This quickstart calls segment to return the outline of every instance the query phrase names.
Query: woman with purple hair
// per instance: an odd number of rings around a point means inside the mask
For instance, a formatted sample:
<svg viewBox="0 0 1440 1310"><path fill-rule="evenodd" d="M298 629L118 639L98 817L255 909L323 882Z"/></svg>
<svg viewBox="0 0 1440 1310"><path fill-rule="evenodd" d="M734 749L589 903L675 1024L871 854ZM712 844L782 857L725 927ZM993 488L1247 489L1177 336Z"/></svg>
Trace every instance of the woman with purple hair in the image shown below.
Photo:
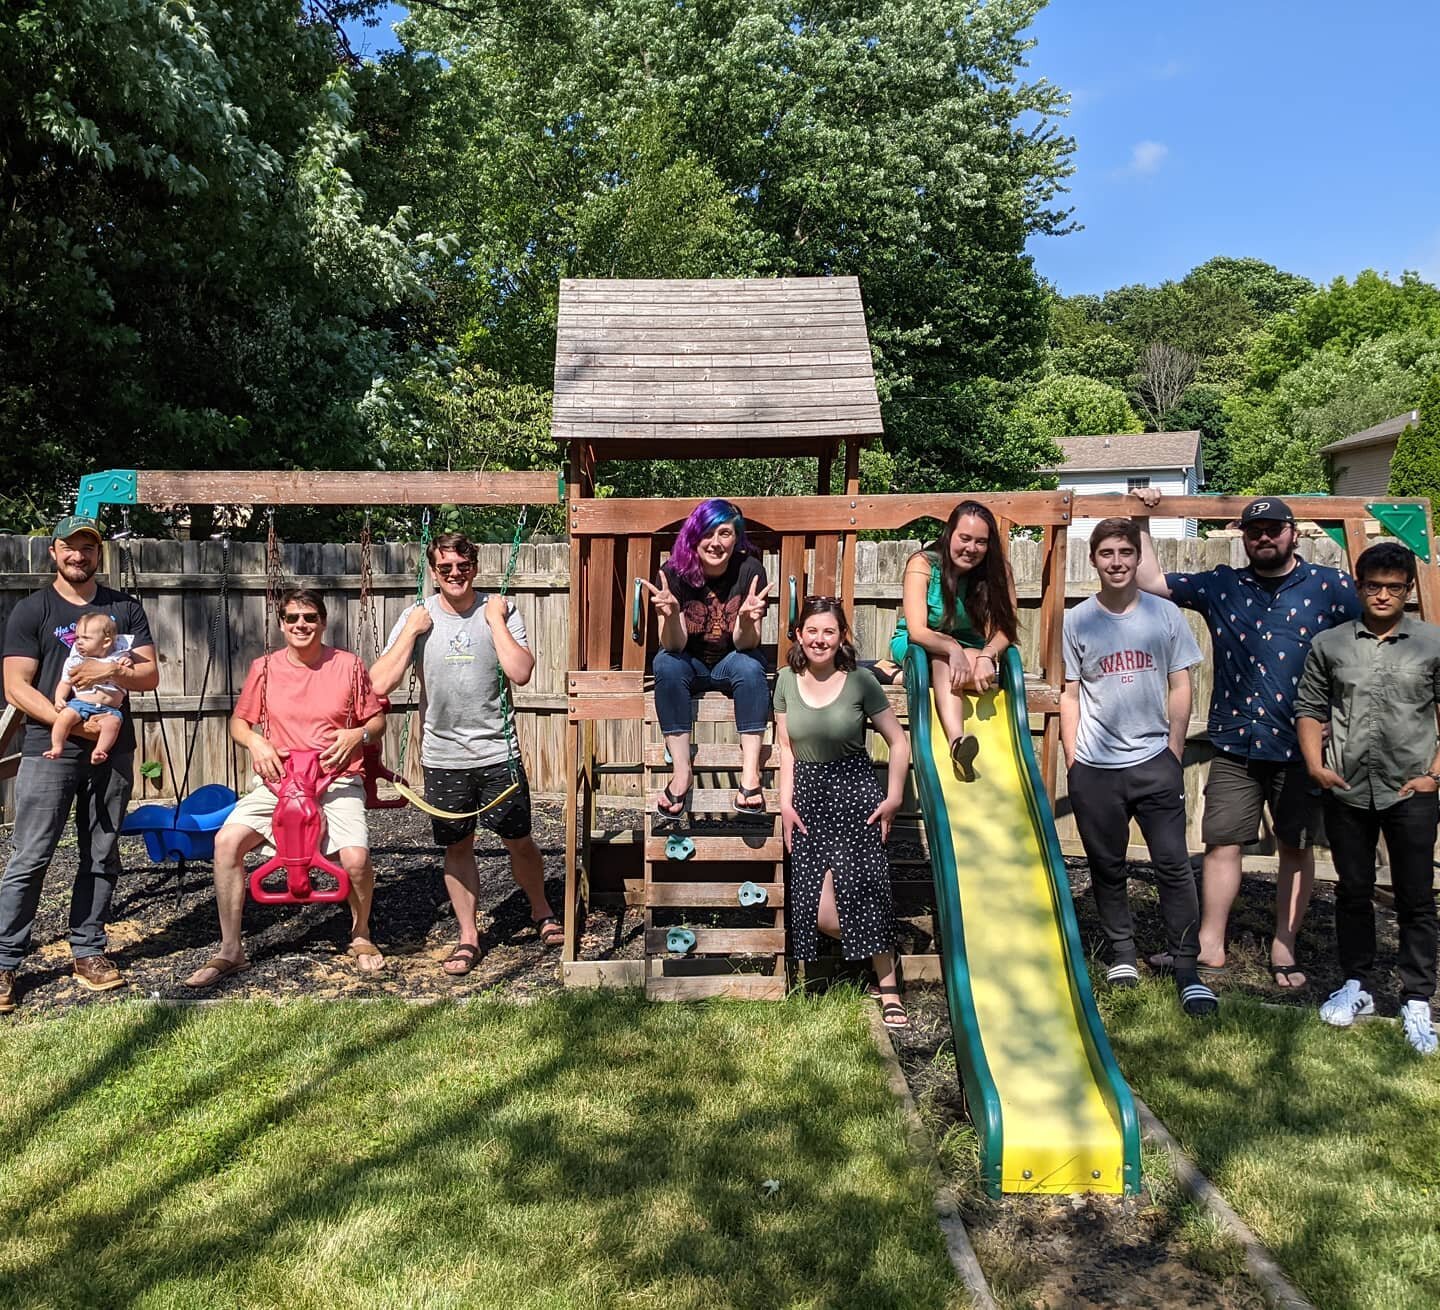
<svg viewBox="0 0 1440 1310"><path fill-rule="evenodd" d="M657 714L673 766L672 776L656 805L661 816L675 818L685 814L692 781L690 745L692 698L712 689L733 699L742 755L741 782L732 805L743 814L764 814L765 806L759 768L761 741L771 708L766 673L758 653L760 629L770 589L758 551L748 541L741 511L724 499L708 499L697 506L681 528L669 561L662 567L659 587L646 582L659 623L660 648L653 662Z"/></svg>

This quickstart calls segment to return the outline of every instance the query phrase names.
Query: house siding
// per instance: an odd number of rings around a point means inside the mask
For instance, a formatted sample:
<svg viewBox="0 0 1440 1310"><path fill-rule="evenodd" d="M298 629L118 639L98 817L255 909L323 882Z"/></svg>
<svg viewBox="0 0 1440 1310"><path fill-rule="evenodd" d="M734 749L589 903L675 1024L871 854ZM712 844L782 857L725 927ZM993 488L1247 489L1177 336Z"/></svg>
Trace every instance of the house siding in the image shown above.
<svg viewBox="0 0 1440 1310"><path fill-rule="evenodd" d="M1060 487L1080 495L1109 493L1126 494L1130 477L1149 477L1151 487L1159 489L1163 495L1193 495L1199 493L1194 469L1184 470L1132 470L1089 473L1064 473L1059 476ZM1192 519L1153 517L1150 526L1152 537L1165 539L1197 537L1197 521ZM1085 518L1072 521L1068 532L1073 544L1087 540L1098 519Z"/></svg>
<svg viewBox="0 0 1440 1310"><path fill-rule="evenodd" d="M1327 457L1331 466L1333 483L1332 494L1339 496L1383 496L1388 494L1390 467L1397 444L1394 440L1335 452Z"/></svg>

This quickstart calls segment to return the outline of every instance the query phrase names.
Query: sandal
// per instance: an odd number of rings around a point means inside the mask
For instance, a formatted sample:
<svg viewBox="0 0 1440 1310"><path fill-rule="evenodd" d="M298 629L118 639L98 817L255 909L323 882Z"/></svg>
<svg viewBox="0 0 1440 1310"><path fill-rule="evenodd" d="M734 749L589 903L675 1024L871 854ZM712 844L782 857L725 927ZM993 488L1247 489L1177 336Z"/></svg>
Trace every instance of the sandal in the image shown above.
<svg viewBox="0 0 1440 1310"><path fill-rule="evenodd" d="M690 787L677 796L671 792L669 782L662 789L661 795L656 802L656 811L661 817L673 819L682 817L687 811L690 792Z"/></svg>
<svg viewBox="0 0 1440 1310"><path fill-rule="evenodd" d="M479 963L482 953L478 945L464 942L457 944L442 964L442 972L451 977L458 978L469 974ZM450 968L451 963L460 963L460 968Z"/></svg>
<svg viewBox="0 0 1440 1310"><path fill-rule="evenodd" d="M910 1021L904 1005L898 1000L900 994L898 988L880 988L875 989L881 1001L881 1017L883 1025L888 1029L901 1030L910 1028ZM885 1000L884 997L894 997L898 999Z"/></svg>
<svg viewBox="0 0 1440 1310"><path fill-rule="evenodd" d="M356 937L351 942L345 953L356 961L359 972L366 975L377 974L384 971L387 962L385 957L370 939ZM361 961L373 958L379 959L381 963L372 967L362 966Z"/></svg>
<svg viewBox="0 0 1440 1310"><path fill-rule="evenodd" d="M548 915L539 920L532 920L536 927L541 945L547 949L551 949L563 945L564 939L564 929L559 919L553 915Z"/></svg>
<svg viewBox="0 0 1440 1310"><path fill-rule="evenodd" d="M735 795L732 799L732 806L734 810L742 814L758 816L766 816L767 810L762 787L748 788L742 785L737 787ZM760 798L759 805L744 803L756 797Z"/></svg>
<svg viewBox="0 0 1440 1310"><path fill-rule="evenodd" d="M979 750L979 739L972 734L962 732L951 744L950 751L952 764L957 778L962 781L971 782L975 780L974 764Z"/></svg>
<svg viewBox="0 0 1440 1310"><path fill-rule="evenodd" d="M182 981L185 987L195 990L209 990L227 978L247 970L250 966L247 957L236 961L217 955L210 958L188 978ZM194 981L196 975L206 970L215 970L215 977L202 982Z"/></svg>
<svg viewBox="0 0 1440 1310"><path fill-rule="evenodd" d="M1298 963L1298 959L1289 964L1281 964L1274 962L1272 957L1269 967L1275 987L1280 991L1294 993L1304 991L1308 985L1308 978L1304 970ZM1299 976L1299 983L1292 981L1293 976Z"/></svg>

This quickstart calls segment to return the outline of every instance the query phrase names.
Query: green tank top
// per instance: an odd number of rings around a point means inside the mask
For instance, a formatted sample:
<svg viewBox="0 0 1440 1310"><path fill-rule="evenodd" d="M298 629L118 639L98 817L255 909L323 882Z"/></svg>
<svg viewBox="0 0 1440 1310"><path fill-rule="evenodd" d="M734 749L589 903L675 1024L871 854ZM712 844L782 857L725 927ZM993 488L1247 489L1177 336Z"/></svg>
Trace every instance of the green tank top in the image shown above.
<svg viewBox="0 0 1440 1310"><path fill-rule="evenodd" d="M958 577L954 612L947 617L944 610L942 586L938 552L927 550L921 552L930 564L930 574L927 595L927 622L932 630L943 632L956 638L965 647L978 648L984 644L984 637L976 632L965 607L968 585L968 574ZM908 626L902 613L897 625L891 644L891 658L897 663L902 662L908 645Z"/></svg>

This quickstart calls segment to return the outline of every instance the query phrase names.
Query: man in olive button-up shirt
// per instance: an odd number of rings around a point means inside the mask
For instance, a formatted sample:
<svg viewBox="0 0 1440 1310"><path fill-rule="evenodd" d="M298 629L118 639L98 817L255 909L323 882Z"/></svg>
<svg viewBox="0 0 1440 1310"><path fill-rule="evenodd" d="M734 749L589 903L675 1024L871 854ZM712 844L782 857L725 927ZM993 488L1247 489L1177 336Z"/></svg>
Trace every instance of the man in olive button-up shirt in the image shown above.
<svg viewBox="0 0 1440 1310"><path fill-rule="evenodd" d="M1324 790L1325 820L1337 872L1336 915L1337 948L1346 983L1321 1006L1321 1018L1337 1026L1348 1026L1356 1015L1374 1012L1369 983L1375 957L1374 870L1378 837L1383 831L1389 853L1399 935L1398 969L1402 987L1402 1016L1407 1040L1424 1055L1437 1049L1429 1008L1436 984L1437 920L1433 878L1434 851L1440 815L1440 760L1437 708L1440 704L1440 628L1405 615L1404 605L1416 575L1415 556L1400 544L1386 541L1363 552L1354 569L1364 609L1362 618L1316 635L1308 654L1295 705L1299 743L1309 774ZM1328 749L1323 739L1326 722L1332 727Z"/></svg>

